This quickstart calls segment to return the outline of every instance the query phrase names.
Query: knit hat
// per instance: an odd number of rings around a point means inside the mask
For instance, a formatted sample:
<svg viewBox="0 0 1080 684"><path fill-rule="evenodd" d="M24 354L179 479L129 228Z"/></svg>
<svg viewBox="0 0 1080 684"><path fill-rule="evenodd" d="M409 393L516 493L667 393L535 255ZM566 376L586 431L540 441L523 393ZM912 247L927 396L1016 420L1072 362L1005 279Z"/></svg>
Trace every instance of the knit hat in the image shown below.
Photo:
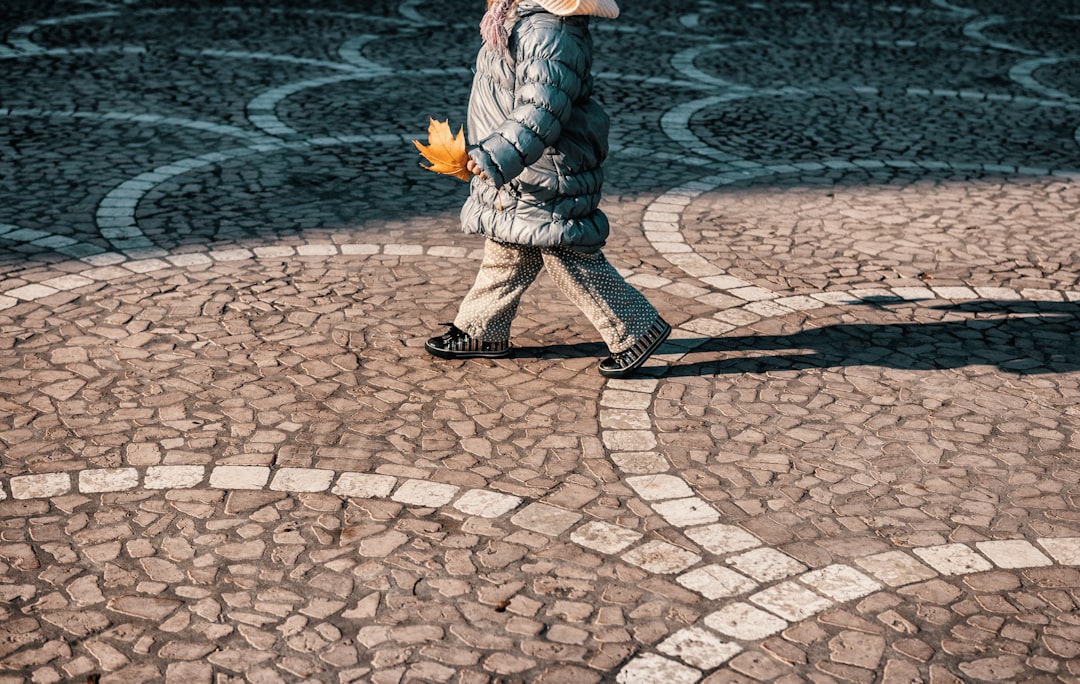
<svg viewBox="0 0 1080 684"><path fill-rule="evenodd" d="M553 14L561 16L582 15L588 15L613 19L619 16L619 8L615 0L536 0L544 9Z"/></svg>

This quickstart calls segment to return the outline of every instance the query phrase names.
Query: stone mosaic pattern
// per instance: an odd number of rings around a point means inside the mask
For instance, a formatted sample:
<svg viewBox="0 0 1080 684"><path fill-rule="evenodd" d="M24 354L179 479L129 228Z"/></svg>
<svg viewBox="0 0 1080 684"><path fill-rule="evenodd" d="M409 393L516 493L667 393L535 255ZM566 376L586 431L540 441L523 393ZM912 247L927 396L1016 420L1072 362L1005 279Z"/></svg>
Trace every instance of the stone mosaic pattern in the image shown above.
<svg viewBox="0 0 1080 684"><path fill-rule="evenodd" d="M464 187L418 170L411 144L429 115L462 119L479 10L470 3L372 2L235 6L139 1L8 5L0 26L0 566L0 682L834 682L1072 681L1079 672L1080 532L1075 504L1080 478L1080 277L1075 226L1080 224L1080 54L1073 39L1080 14L1066 2L1031 7L1004 0L969 8L941 1L875 6L781 2L739 7L691 0L626 8L617 24L597 24L598 90L614 116L607 210L617 228L607 253L677 328L640 380L604 381L592 369L603 350L576 311L543 281L524 300L512 359L448 363L429 360L420 347L467 289L480 252L454 225Z"/></svg>

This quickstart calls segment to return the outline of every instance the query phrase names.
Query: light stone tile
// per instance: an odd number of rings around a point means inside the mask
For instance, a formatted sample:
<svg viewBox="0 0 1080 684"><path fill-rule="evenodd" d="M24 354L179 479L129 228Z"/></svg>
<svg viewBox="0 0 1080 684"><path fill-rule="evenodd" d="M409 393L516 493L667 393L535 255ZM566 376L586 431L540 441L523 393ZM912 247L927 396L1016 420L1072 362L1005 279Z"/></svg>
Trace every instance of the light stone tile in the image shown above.
<svg viewBox="0 0 1080 684"><path fill-rule="evenodd" d="M0 482L0 501L6 500L8 495L7 494L3 486L3 484L1 480Z"/></svg>
<svg viewBox="0 0 1080 684"><path fill-rule="evenodd" d="M818 613L833 604L832 600L821 596L806 588L792 581L787 581L770 587L748 597L749 601L791 622L801 621Z"/></svg>
<svg viewBox="0 0 1080 684"><path fill-rule="evenodd" d="M720 514L709 504L698 497L689 497L689 498L670 500L652 504L652 508L670 524L679 527L683 527L713 523L719 520Z"/></svg>
<svg viewBox="0 0 1080 684"><path fill-rule="evenodd" d="M1041 538L1036 541L1060 564L1073 566L1080 565L1080 538L1074 537L1066 538Z"/></svg>
<svg viewBox="0 0 1080 684"><path fill-rule="evenodd" d="M437 508L448 504L456 495L460 487L448 484L422 480L406 479L398 488L391 497L395 501L410 505Z"/></svg>
<svg viewBox="0 0 1080 684"><path fill-rule="evenodd" d="M619 469L626 473L639 474L662 473L668 471L671 466L666 457L656 452L648 451L644 452L616 452L610 454L611 459Z"/></svg>
<svg viewBox="0 0 1080 684"><path fill-rule="evenodd" d="M613 378L608 380L606 386L607 390L614 390L627 391L642 394L652 394L659 387L659 380L633 379L623 379Z"/></svg>
<svg viewBox="0 0 1080 684"><path fill-rule="evenodd" d="M17 305L19 300L15 299L17 298L0 295L0 310L11 308Z"/></svg>
<svg viewBox="0 0 1080 684"><path fill-rule="evenodd" d="M65 291L74 289L88 285L93 284L94 280L73 274L61 276L43 281L39 284L59 290Z"/></svg>
<svg viewBox="0 0 1080 684"><path fill-rule="evenodd" d="M736 326L729 323L710 319L694 319L683 324L683 328L694 333L707 337L720 337L736 329Z"/></svg>
<svg viewBox="0 0 1080 684"><path fill-rule="evenodd" d="M713 633L699 627L690 627L681 630L672 635L659 644L657 648L660 652L679 659L692 666L706 670L718 667L743 650L739 644L721 640Z"/></svg>
<svg viewBox="0 0 1080 684"><path fill-rule="evenodd" d="M742 602L726 605L719 610L706 616L704 622L706 626L724 635L745 641L757 641L777 633L786 628L789 623L785 620L761 609Z"/></svg>
<svg viewBox="0 0 1080 684"><path fill-rule="evenodd" d="M698 563L702 559L699 555L666 542L656 540L635 548L621 556L623 560L631 564L657 574L669 574L681 572Z"/></svg>
<svg viewBox="0 0 1080 684"><path fill-rule="evenodd" d="M665 684L693 684L699 681L702 675L700 671L677 662L654 654L644 654L635 658L625 665L616 677L616 683L621 684L657 684L661 682Z"/></svg>
<svg viewBox="0 0 1080 684"><path fill-rule="evenodd" d="M466 258L468 254L467 248L446 246L434 246L429 248L427 252L429 256L439 257L460 258Z"/></svg>
<svg viewBox="0 0 1080 684"><path fill-rule="evenodd" d="M936 299L934 292L928 288L922 287L896 287L891 290L894 295L906 301L931 300Z"/></svg>
<svg viewBox="0 0 1080 684"><path fill-rule="evenodd" d="M202 482L205 474L205 467L200 465L189 465L185 466L152 466L148 468L144 480L144 489L182 489L196 487Z"/></svg>
<svg viewBox="0 0 1080 684"><path fill-rule="evenodd" d="M808 296L804 295L799 295L776 299L776 303L795 311L804 311L817 309L824 307L823 303Z"/></svg>
<svg viewBox="0 0 1080 684"><path fill-rule="evenodd" d="M994 565L964 544L955 543L914 549L913 552L939 573L946 575L959 575L992 570Z"/></svg>
<svg viewBox="0 0 1080 684"><path fill-rule="evenodd" d="M240 490L261 489L266 485L270 475L270 468L263 466L235 466L226 465L217 466L211 471L209 483L211 487L221 489L236 489Z"/></svg>
<svg viewBox="0 0 1080 684"><path fill-rule="evenodd" d="M999 567L1006 569L1013 569L1052 566L1054 562L1026 540L1016 539L1018 540L1000 540L975 542L977 549Z"/></svg>
<svg viewBox="0 0 1080 684"><path fill-rule="evenodd" d="M713 315L713 319L735 326L741 326L750 325L761 320L761 317L742 308L730 308L718 312Z"/></svg>
<svg viewBox="0 0 1080 684"><path fill-rule="evenodd" d="M145 258L133 260L123 264L123 267L133 272L142 274L162 270L170 267L169 263L157 258Z"/></svg>
<svg viewBox="0 0 1080 684"><path fill-rule="evenodd" d="M695 569L675 579L679 584L711 600L741 595L753 590L759 586L757 582L728 568L714 564Z"/></svg>
<svg viewBox="0 0 1080 684"><path fill-rule="evenodd" d="M671 283L670 279L649 274L638 274L627 278L627 282L638 287L646 289L654 289L662 287Z"/></svg>
<svg viewBox="0 0 1080 684"><path fill-rule="evenodd" d="M869 572L878 580L891 587L897 587L937 577L938 573L902 551L897 550L877 554L863 558L855 559L856 563Z"/></svg>
<svg viewBox="0 0 1080 684"><path fill-rule="evenodd" d="M335 256L339 254L339 250L336 245L328 243L316 243L296 246L297 254L301 256Z"/></svg>
<svg viewBox="0 0 1080 684"><path fill-rule="evenodd" d="M642 538L642 534L633 530L601 521L591 521L573 531L570 536L571 540L580 545L598 552L611 555L616 554Z"/></svg>
<svg viewBox="0 0 1080 684"><path fill-rule="evenodd" d="M1019 294L1015 289L1000 287L976 287L975 290L981 298L992 300L1016 300L1020 298Z"/></svg>
<svg viewBox="0 0 1080 684"><path fill-rule="evenodd" d="M43 498L62 495L68 493L71 489L71 476L66 473L46 473L13 477L9 482L12 499L22 499Z"/></svg>
<svg viewBox="0 0 1080 684"><path fill-rule="evenodd" d="M692 497L694 493L687 483L681 478L676 476L663 474L636 476L626 478L627 483L643 500L652 501Z"/></svg>
<svg viewBox="0 0 1080 684"><path fill-rule="evenodd" d="M341 245L341 251L343 255L372 255L377 254L381 251L380 245L360 243L358 244L345 244Z"/></svg>
<svg viewBox="0 0 1080 684"><path fill-rule="evenodd" d="M602 394L600 400L600 406L609 408L639 410L646 410L652 405L652 395L648 393L619 389L614 389L608 388Z"/></svg>
<svg viewBox="0 0 1080 684"><path fill-rule="evenodd" d="M102 469L84 470L79 473L78 482L79 492L90 493L124 491L136 488L139 483L138 471L134 468L119 468L117 469Z"/></svg>
<svg viewBox="0 0 1080 684"><path fill-rule="evenodd" d="M718 275L701 278L702 281L720 290L728 290L742 288L751 286L752 284L736 277L724 275Z"/></svg>
<svg viewBox="0 0 1080 684"><path fill-rule="evenodd" d="M295 254L295 250L292 246L282 245L276 245L274 246L263 246L254 248L255 255L260 258L275 258L288 257Z"/></svg>
<svg viewBox="0 0 1080 684"><path fill-rule="evenodd" d="M133 272L125 268L117 266L108 266L85 270L80 275L97 280L104 281L125 278L132 276Z"/></svg>
<svg viewBox="0 0 1080 684"><path fill-rule="evenodd" d="M332 489L332 493L342 496L357 498L388 498L397 482L397 478L389 475L358 473L343 473L339 477L337 482Z"/></svg>
<svg viewBox="0 0 1080 684"><path fill-rule="evenodd" d="M39 284L30 284L7 291L7 295L20 299L32 301L56 294L58 290L54 288Z"/></svg>
<svg viewBox="0 0 1080 684"><path fill-rule="evenodd" d="M1064 296L1060 291L1034 288L1026 288L1021 290L1020 294L1024 300L1048 302L1058 302L1066 300Z"/></svg>
<svg viewBox="0 0 1080 684"><path fill-rule="evenodd" d="M551 536L557 536L563 533L579 521L583 515L543 503L536 502L531 504L510 518L513 524L528 530Z"/></svg>
<svg viewBox="0 0 1080 684"><path fill-rule="evenodd" d="M607 430L602 432L602 437L605 447L611 451L649 451L656 448L657 444L655 435L650 430Z"/></svg>
<svg viewBox="0 0 1080 684"><path fill-rule="evenodd" d="M81 261L95 267L113 266L128 260L126 256L112 252L104 252L83 257Z"/></svg>
<svg viewBox="0 0 1080 684"><path fill-rule="evenodd" d="M765 318L780 317L788 314L793 311L772 301L759 301L748 304L743 308L747 311Z"/></svg>
<svg viewBox="0 0 1080 684"><path fill-rule="evenodd" d="M741 528L723 523L710 526L690 529L685 531L685 535L711 553L717 555L724 555L758 547L762 545L761 540Z"/></svg>
<svg viewBox="0 0 1080 684"><path fill-rule="evenodd" d="M223 262L238 261L250 259L254 258L254 253L249 250L240 248L235 249L219 250L211 250L208 254L213 260Z"/></svg>
<svg viewBox="0 0 1080 684"><path fill-rule="evenodd" d="M757 286L751 286L732 289L727 292L732 295L748 301L761 301L774 299L778 296L774 292Z"/></svg>
<svg viewBox="0 0 1080 684"><path fill-rule="evenodd" d="M388 244L383 247L383 252L388 255L417 256L423 254L423 246L411 244Z"/></svg>
<svg viewBox="0 0 1080 684"><path fill-rule="evenodd" d="M208 255L200 253L192 253L169 256L165 259L177 267L185 267L212 264L214 262Z"/></svg>
<svg viewBox="0 0 1080 684"><path fill-rule="evenodd" d="M275 491L304 492L319 492L326 491L330 486L334 475L334 471L323 469L297 468L280 468L275 474L269 488Z"/></svg>
<svg viewBox="0 0 1080 684"><path fill-rule="evenodd" d="M806 573L798 578L801 582L809 585L822 594L839 602L851 601L868 595L883 588L880 583L849 566L838 564L834 564L829 566Z"/></svg>
<svg viewBox="0 0 1080 684"><path fill-rule="evenodd" d="M600 409L600 424L602 428L620 430L635 430L652 429L652 420L650 414L646 411L642 411L622 409Z"/></svg>
<svg viewBox="0 0 1080 684"><path fill-rule="evenodd" d="M516 508L522 503L523 499L519 497L491 491L478 489L471 489L464 494L453 504L455 508L467 514L487 518L497 518Z"/></svg>
<svg viewBox="0 0 1080 684"><path fill-rule="evenodd" d="M953 300L958 300L977 299L978 295L970 288L962 286L944 286L940 287L932 287L933 292L942 299Z"/></svg>
<svg viewBox="0 0 1080 684"><path fill-rule="evenodd" d="M775 549L768 547L762 547L728 558L727 562L745 574L761 582L769 582L785 578L806 571L807 567L797 560Z"/></svg>

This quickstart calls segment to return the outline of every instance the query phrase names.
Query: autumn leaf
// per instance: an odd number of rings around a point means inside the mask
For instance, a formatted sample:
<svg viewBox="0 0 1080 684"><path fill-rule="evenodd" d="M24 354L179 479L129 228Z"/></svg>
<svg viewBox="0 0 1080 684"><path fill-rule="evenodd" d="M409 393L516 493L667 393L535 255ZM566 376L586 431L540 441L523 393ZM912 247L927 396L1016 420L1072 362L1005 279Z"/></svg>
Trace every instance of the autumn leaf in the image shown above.
<svg viewBox="0 0 1080 684"><path fill-rule="evenodd" d="M442 174L451 175L463 180L470 180L472 175L467 168L468 156L466 152L466 146L463 128L459 128L457 135L453 135L447 121L437 121L432 118L429 123L428 138L428 145L424 145L416 139L412 141L421 154L432 165L422 167L431 171Z"/></svg>

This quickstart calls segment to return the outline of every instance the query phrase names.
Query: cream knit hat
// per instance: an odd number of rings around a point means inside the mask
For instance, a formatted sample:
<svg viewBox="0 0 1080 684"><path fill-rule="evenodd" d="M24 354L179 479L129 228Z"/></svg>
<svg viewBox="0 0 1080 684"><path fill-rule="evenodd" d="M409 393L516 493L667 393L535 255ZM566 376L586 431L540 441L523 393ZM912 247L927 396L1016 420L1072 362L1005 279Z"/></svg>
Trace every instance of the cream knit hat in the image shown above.
<svg viewBox="0 0 1080 684"><path fill-rule="evenodd" d="M619 8L615 0L535 0L548 12L561 16L582 15L587 15L613 19L619 16Z"/></svg>

